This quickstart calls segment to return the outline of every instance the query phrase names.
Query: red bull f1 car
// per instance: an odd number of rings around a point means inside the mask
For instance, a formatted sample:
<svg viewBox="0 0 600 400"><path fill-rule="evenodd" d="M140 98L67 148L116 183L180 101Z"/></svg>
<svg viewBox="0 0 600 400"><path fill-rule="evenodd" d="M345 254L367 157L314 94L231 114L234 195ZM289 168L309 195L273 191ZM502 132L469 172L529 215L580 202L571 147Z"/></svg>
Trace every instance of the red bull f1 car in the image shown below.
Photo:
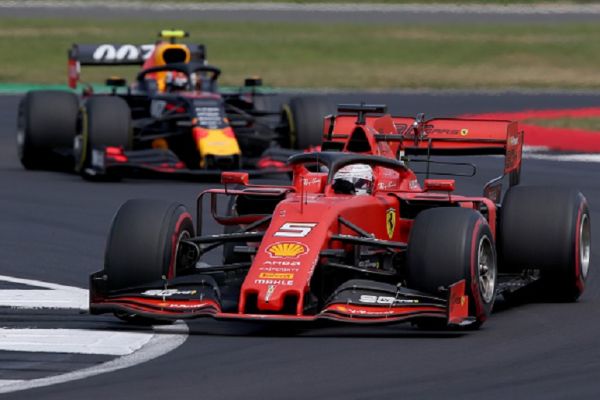
<svg viewBox="0 0 600 400"><path fill-rule="evenodd" d="M175 40L188 35L181 31L163 31L161 40L154 44L137 46L129 44L74 45L69 53L69 85L75 89L80 81L80 65L143 65L133 83L127 87L124 79L113 77L105 82L113 89L111 94L94 94L90 85L85 86L81 97L67 91L33 91L26 94L19 106L17 138L19 158L27 169L74 169L87 178L113 178L131 174L160 175L184 178L218 176L220 170L238 170L244 168L271 167L270 160L285 160L290 153L288 149L305 149L321 144L321 128L317 122L327 113L327 101L318 97L295 97L282 107L273 95L260 92L260 78L247 78L244 87L231 93L221 92L218 87L219 69L206 63L205 46L179 43Z"/></svg>
<svg viewBox="0 0 600 400"><path fill-rule="evenodd" d="M111 313L127 321L212 317L217 319L311 321L323 319L364 324L409 321L421 327L479 327L489 316L497 295L510 295L534 287L553 301L574 301L583 293L590 266L590 214L585 197L579 191L553 187L519 186L523 135L515 122L482 120L393 117L384 113L385 105L341 105L338 115L325 119L323 151L293 155L287 162L293 171L292 185L250 185L247 173L222 172L223 188L206 190L198 195L196 223L181 204L150 200L129 200L116 212L109 235L103 269L91 276L90 309L92 314ZM504 155L504 173L484 186L482 196L465 196L455 193L455 179L419 179L409 165L424 164L431 174L432 156L439 155ZM206 205L213 220L224 226L224 234L204 234L203 220ZM222 263L210 265L204 261L207 253L223 247Z"/></svg>

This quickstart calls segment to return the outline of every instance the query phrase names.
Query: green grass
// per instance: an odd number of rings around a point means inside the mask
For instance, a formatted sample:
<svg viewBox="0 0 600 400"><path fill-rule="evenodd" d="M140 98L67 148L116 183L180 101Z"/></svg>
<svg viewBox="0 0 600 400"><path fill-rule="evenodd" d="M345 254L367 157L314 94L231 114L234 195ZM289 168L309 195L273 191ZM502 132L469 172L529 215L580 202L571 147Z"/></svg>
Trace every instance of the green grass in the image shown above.
<svg viewBox="0 0 600 400"><path fill-rule="evenodd" d="M591 117L571 118L565 117L567 118L549 119L540 119L534 118L523 121L524 123L546 127L555 128L580 129L591 131L600 131L600 117Z"/></svg>
<svg viewBox="0 0 600 400"><path fill-rule="evenodd" d="M536 88L600 88L600 24L471 24L426 25L386 24L250 23L174 21L112 21L104 20L2 19L0 26L0 53L3 61L0 65L0 82L61 83L66 81L66 51L73 42L84 43L147 43L153 41L157 32L164 27L177 27L191 32L190 41L207 44L209 62L223 69L222 84L239 85L247 75L261 75L266 85L283 87L392 88L404 87L459 88L496 88L513 87ZM105 76L119 74L131 78L138 69L88 67L83 69L83 78L100 83Z"/></svg>

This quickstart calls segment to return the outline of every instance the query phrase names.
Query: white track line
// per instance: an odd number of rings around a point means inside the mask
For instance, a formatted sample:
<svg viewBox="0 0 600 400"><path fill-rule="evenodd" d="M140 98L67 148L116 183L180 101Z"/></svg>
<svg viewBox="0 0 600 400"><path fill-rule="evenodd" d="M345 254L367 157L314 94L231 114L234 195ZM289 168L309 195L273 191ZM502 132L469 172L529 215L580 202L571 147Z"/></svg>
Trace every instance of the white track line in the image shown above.
<svg viewBox="0 0 600 400"><path fill-rule="evenodd" d="M21 380L6 380L0 379L0 390L3 386L12 385L17 383L24 382Z"/></svg>
<svg viewBox="0 0 600 400"><path fill-rule="evenodd" d="M349 3L318 3L304 4L291 2L287 3L257 2L226 3L212 2L203 3L181 2L150 3L141 1L99 1L95 0L85 1L80 0L62 1L14 0L0 2L0 8L46 8L50 9L99 8L121 10L142 10L157 11L170 10L193 11L297 11L320 12L402 12L472 14L491 14L504 15L508 14L531 15L596 14L600 14L600 4L521 4L513 5L491 4L418 4L393 4L363 4L359 2Z"/></svg>
<svg viewBox="0 0 600 400"><path fill-rule="evenodd" d="M541 153L524 153L523 156L525 159L548 160L552 161L569 162L579 162L596 163L600 163L600 154L563 154Z"/></svg>
<svg viewBox="0 0 600 400"><path fill-rule="evenodd" d="M138 350L150 341L153 333L143 332L121 332L79 329L24 329L0 328L0 350L27 352L48 352L65 353L110 355L121 356L130 354Z"/></svg>
<svg viewBox="0 0 600 400"><path fill-rule="evenodd" d="M0 386L0 394L58 384L81 379L130 367L149 361L168 353L174 350L186 341L188 329L184 323L179 323L172 326L154 328L158 331L163 331L166 333L156 333L152 337L141 349L128 355L120 357L102 364L88 368L56 376L49 377L17 382Z"/></svg>
<svg viewBox="0 0 600 400"><path fill-rule="evenodd" d="M177 348L186 341L188 328L185 323L181 322L171 326L154 326L154 331L142 332L133 332L75 329L24 329L0 328L0 351L45 352L112 355L120 357L92 367L54 376L30 380L0 380L0 393L5 393L68 382L137 365L161 356ZM84 289L40 281L0 275L0 281L26 285L46 289L17 290L7 289L0 290L0 307L16 307L26 309L53 308L62 308L86 310L88 306L88 291Z"/></svg>
<svg viewBox="0 0 600 400"><path fill-rule="evenodd" d="M21 284L49 289L52 290L39 290L35 289L27 290L18 290L6 289L0 290L0 306L18 308L36 309L49 308L71 309L88 310L88 291L84 289L41 281L0 275L0 281Z"/></svg>

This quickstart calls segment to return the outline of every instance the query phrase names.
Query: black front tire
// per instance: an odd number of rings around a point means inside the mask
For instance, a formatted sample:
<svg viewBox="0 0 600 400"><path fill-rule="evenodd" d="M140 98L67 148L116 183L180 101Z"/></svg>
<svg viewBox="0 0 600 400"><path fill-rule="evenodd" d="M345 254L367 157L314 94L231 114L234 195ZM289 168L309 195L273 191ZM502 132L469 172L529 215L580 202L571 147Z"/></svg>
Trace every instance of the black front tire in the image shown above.
<svg viewBox="0 0 600 400"><path fill-rule="evenodd" d="M534 286L544 300L569 302L577 300L583 292L589 272L591 249L591 223L588 205L584 196L578 190L553 187L515 186L509 190L505 196L501 211L499 227L499 251L501 272L519 273L526 269L539 269L541 278Z"/></svg>
<svg viewBox="0 0 600 400"><path fill-rule="evenodd" d="M26 94L19 104L17 122L17 149L19 158L23 166L27 169L73 169L73 159L71 151L76 133L77 118L79 103L77 96L72 93L64 91L31 91Z"/></svg>
<svg viewBox="0 0 600 400"><path fill-rule="evenodd" d="M178 252L180 240L194 236L194 228L191 216L183 205L159 200L133 199L123 204L117 212L113 220L106 247L104 270L107 277L107 290L116 291L166 279L171 279L181 274L193 266L181 264Z"/></svg>
<svg viewBox="0 0 600 400"><path fill-rule="evenodd" d="M87 169L93 169L93 150L103 150L106 146L118 147L128 151L132 146L132 137L131 114L130 109L126 101L119 97L113 96L94 96L87 100L81 116L81 132L75 143L76 170L86 177L93 178L94 174L89 174Z"/></svg>
<svg viewBox="0 0 600 400"><path fill-rule="evenodd" d="M474 316L476 321L471 327L478 328L486 321L490 314L495 300L497 279L496 254L493 236L487 222L480 213L471 209L443 207L422 211L416 218L410 234L407 255L407 283L409 288L437 295L442 288L446 288L450 285L464 279L466 283L466 293L469 299L469 315Z"/></svg>

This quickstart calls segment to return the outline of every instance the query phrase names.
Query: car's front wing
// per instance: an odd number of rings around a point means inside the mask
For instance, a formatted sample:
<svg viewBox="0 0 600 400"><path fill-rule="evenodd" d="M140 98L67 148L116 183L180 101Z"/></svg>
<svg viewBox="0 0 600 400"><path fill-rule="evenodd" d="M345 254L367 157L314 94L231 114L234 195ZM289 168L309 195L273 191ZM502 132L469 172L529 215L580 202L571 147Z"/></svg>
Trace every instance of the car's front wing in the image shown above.
<svg viewBox="0 0 600 400"><path fill-rule="evenodd" d="M122 291L118 293L107 293L104 289L103 275L98 273L91 276L90 309L91 314L112 313L122 313L155 319L169 320L208 317L220 319L289 321L304 321L329 320L353 323L374 324L388 323L420 319L443 319L450 325L468 325L474 320L468 316L468 298L465 293L465 281L461 280L448 288L446 298L437 297L412 290L399 289L394 297L383 296L379 293L362 291L358 301L337 298L325 305L318 313L310 315L300 315L230 311L223 311L219 291L212 279L196 278L195 282L189 279L177 282L163 282L162 284Z"/></svg>

